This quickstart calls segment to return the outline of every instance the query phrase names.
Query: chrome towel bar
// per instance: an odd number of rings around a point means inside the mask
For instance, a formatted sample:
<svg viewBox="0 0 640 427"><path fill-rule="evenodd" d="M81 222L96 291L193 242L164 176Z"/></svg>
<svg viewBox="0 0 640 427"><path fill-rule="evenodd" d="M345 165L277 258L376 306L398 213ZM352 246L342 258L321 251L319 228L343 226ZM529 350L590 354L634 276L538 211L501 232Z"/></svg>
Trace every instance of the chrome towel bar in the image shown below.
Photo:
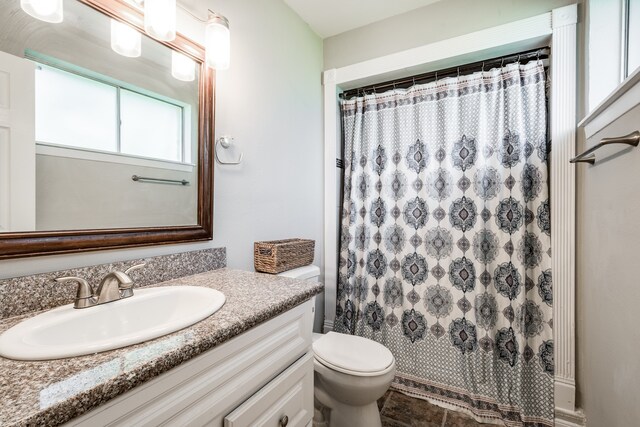
<svg viewBox="0 0 640 427"><path fill-rule="evenodd" d="M134 175L130 178L134 181L139 182L153 182L157 183L176 184L180 184L184 186L188 185L190 182L186 180L163 179L161 178L144 177L136 175Z"/></svg>
<svg viewBox="0 0 640 427"><path fill-rule="evenodd" d="M602 147L613 144L623 144L635 147L640 143L640 131L637 130L627 135L620 137L616 137L604 138L596 145L570 160L570 163L577 163L581 162L585 163L594 164L596 160L595 155L589 155L592 153Z"/></svg>

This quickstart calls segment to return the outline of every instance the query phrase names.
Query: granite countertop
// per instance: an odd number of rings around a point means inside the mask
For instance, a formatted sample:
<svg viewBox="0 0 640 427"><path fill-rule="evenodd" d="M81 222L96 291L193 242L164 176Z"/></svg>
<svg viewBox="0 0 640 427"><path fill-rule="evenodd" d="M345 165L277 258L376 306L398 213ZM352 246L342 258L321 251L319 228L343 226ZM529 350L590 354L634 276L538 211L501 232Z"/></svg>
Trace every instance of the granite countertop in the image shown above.
<svg viewBox="0 0 640 427"><path fill-rule="evenodd" d="M194 357L300 304L322 291L324 285L265 274L240 271L224 268L157 284L161 286L193 285L213 288L225 293L226 304L211 316L189 327L165 336L139 344L119 349L86 356L47 361L16 361L0 357L0 426L58 425L93 409L104 403ZM0 333L23 320L38 313L7 318L0 322Z"/></svg>

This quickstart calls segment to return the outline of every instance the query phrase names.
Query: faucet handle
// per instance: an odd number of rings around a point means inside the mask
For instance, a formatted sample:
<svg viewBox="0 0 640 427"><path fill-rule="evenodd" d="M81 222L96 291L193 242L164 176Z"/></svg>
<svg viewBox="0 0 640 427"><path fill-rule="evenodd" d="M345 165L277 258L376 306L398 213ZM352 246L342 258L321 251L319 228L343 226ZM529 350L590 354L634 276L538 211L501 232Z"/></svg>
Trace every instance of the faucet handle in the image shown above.
<svg viewBox="0 0 640 427"><path fill-rule="evenodd" d="M133 266L127 269L124 273L128 275L132 272L137 270L141 269L146 266L146 263L142 263Z"/></svg>
<svg viewBox="0 0 640 427"><path fill-rule="evenodd" d="M78 284L74 306L74 308L85 308L94 305L94 291L91 285L84 279L77 277L62 277L54 279L58 283L77 282Z"/></svg>
<svg viewBox="0 0 640 427"><path fill-rule="evenodd" d="M133 280L130 277L128 282L120 284L121 298L127 298L133 296L133 288L135 284ZM128 276L132 272L141 269L146 266L146 263L142 263L133 266L125 270L124 274Z"/></svg>

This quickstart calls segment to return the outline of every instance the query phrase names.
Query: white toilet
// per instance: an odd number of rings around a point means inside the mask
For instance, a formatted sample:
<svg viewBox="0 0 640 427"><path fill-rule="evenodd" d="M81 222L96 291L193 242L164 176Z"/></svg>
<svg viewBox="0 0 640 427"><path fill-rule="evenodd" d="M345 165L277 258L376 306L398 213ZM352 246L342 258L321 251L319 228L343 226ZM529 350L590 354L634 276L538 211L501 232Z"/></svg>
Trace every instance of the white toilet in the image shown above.
<svg viewBox="0 0 640 427"><path fill-rule="evenodd" d="M395 375L395 359L389 350L381 344L362 337L330 332L326 335L314 334L313 350L314 354L314 393L317 409L314 420L320 427L324 420L329 427L380 427L381 424L377 401L388 389Z"/></svg>
<svg viewBox="0 0 640 427"><path fill-rule="evenodd" d="M389 350L377 342L358 336L330 332L324 335L313 333L314 369L314 392L316 411L314 418L314 427L381 427L381 422L377 405L377 401L388 389L395 375L395 359ZM281 273L283 276L317 281L317 276L311 278L307 270L302 271L307 277L298 277L295 270Z"/></svg>

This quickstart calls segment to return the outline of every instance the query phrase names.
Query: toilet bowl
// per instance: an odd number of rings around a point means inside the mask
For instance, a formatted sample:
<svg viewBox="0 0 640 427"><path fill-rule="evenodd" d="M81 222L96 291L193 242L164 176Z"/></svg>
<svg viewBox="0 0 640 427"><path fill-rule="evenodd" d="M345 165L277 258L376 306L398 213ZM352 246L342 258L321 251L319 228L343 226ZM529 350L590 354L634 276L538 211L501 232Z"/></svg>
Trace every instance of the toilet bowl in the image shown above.
<svg viewBox="0 0 640 427"><path fill-rule="evenodd" d="M389 350L382 345L366 338L332 332L325 335L314 334L313 348L314 352L314 394L316 406L316 412L313 425L335 427L380 427L381 424L377 401L388 389L395 375L395 360Z"/></svg>
<svg viewBox="0 0 640 427"><path fill-rule="evenodd" d="M389 350L381 344L362 337L330 332L326 335L313 333L314 369L314 398L315 408L313 427L382 427L376 400L384 395L395 375L395 359ZM320 271L318 267L311 265L283 272L278 275L303 280L318 281ZM314 330L320 330L322 323L323 301L316 298L316 315Z"/></svg>

